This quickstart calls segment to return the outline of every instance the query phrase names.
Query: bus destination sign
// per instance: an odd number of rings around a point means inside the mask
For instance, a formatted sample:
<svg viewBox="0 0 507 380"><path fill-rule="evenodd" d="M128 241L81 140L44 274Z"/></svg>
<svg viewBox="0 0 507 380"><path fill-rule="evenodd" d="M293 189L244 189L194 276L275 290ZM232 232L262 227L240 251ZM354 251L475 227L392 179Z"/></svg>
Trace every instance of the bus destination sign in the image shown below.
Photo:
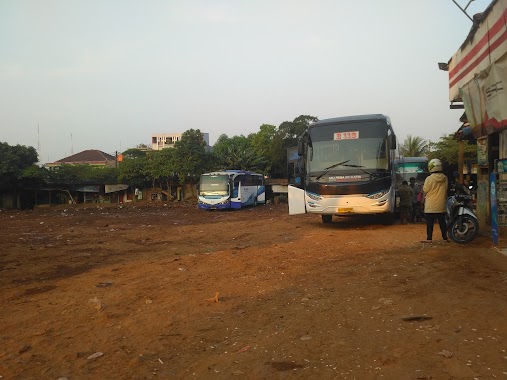
<svg viewBox="0 0 507 380"><path fill-rule="evenodd" d="M351 131L347 132L338 132L334 133L334 140L344 140L355 139L359 139L359 131Z"/></svg>

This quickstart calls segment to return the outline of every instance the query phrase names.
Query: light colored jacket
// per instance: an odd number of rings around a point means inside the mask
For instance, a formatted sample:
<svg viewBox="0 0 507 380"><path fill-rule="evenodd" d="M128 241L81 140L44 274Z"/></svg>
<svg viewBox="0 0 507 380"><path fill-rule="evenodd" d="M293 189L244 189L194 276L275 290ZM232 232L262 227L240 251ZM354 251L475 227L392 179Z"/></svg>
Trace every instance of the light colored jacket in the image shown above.
<svg viewBox="0 0 507 380"><path fill-rule="evenodd" d="M446 176L442 173L433 173L427 177L424 183L423 190L425 198L424 205L424 213L445 213L448 185L448 181Z"/></svg>

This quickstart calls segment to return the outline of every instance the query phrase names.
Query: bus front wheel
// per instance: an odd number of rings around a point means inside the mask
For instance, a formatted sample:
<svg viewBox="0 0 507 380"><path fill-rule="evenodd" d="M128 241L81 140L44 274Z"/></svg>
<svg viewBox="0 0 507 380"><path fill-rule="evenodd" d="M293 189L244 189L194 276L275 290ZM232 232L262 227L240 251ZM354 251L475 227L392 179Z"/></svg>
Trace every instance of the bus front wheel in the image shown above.
<svg viewBox="0 0 507 380"><path fill-rule="evenodd" d="M332 223L332 215L321 215L323 223Z"/></svg>

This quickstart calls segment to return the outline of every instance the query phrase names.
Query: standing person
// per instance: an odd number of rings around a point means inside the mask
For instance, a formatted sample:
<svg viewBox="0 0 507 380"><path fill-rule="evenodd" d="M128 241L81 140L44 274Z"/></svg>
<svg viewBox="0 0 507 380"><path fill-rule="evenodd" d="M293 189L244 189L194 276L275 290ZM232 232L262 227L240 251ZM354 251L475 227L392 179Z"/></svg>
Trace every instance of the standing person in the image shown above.
<svg viewBox="0 0 507 380"><path fill-rule="evenodd" d="M432 243L433 228L435 219L437 219L439 224L441 233L443 240L448 242L447 235L447 229L445 217L448 185L448 179L442 172L442 162L438 159L433 159L428 162L428 167L430 174L425 180L423 187L424 197L424 209L427 231L427 240L422 242Z"/></svg>
<svg viewBox="0 0 507 380"><path fill-rule="evenodd" d="M413 196L413 191L406 180L404 180L401 187L398 190L398 194L400 198L399 206L400 208L400 216L401 224L407 224L409 220L409 216L411 215L412 202Z"/></svg>
<svg viewBox="0 0 507 380"><path fill-rule="evenodd" d="M410 181L409 185L412 189L413 193L412 202L412 221L413 223L417 222L417 220L419 213L420 201L419 203L420 188L419 184L416 183L414 177L412 177L408 180Z"/></svg>

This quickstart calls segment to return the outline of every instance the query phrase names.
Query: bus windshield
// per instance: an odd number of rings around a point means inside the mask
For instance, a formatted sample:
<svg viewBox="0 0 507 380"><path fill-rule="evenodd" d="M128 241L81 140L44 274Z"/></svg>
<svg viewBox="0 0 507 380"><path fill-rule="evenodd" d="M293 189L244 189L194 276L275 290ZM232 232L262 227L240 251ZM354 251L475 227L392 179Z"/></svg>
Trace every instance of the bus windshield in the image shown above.
<svg viewBox="0 0 507 380"><path fill-rule="evenodd" d="M408 183L412 177L415 178L416 182L422 184L426 178L430 174L427 169L428 159L424 158L416 157L418 158L405 158L397 161L395 165L396 177L396 186L400 188L402 181L406 180Z"/></svg>
<svg viewBox="0 0 507 380"><path fill-rule="evenodd" d="M200 195L229 195L229 184L227 175L202 175L200 179L200 183L199 192Z"/></svg>
<svg viewBox="0 0 507 380"><path fill-rule="evenodd" d="M325 126L318 127L310 131L309 151L307 157L308 172L310 176L322 174L322 172L331 172L335 174L346 173L360 173L366 171L389 171L389 154L387 146L387 131L385 126L369 125L374 123L356 123Z"/></svg>

